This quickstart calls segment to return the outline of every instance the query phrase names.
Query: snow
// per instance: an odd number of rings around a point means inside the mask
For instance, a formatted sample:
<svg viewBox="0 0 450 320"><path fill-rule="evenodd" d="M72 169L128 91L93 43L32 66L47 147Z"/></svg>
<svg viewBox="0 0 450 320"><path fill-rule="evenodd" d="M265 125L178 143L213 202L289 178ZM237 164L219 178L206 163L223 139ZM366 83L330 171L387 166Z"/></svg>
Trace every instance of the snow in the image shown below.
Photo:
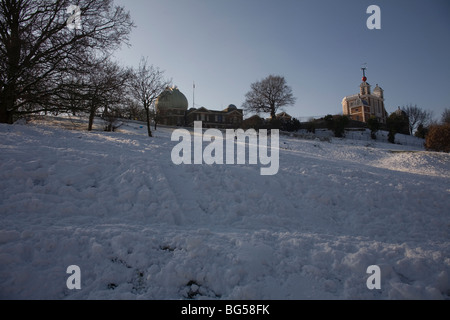
<svg viewBox="0 0 450 320"><path fill-rule="evenodd" d="M450 154L425 152L420 145L396 145L364 139L303 139L288 135L280 137L280 170L276 176L261 176L259 165L173 165L170 152L177 143L171 141L172 128L160 127L150 139L141 123L128 121L115 133L80 131L83 121L71 122L63 118L47 118L27 124L0 125L0 299L216 299L251 300L353 299L450 299ZM77 265L81 270L81 290L71 290L66 287L67 267ZM368 278L367 267L377 264L381 269L381 290L368 290L366 283Z"/></svg>

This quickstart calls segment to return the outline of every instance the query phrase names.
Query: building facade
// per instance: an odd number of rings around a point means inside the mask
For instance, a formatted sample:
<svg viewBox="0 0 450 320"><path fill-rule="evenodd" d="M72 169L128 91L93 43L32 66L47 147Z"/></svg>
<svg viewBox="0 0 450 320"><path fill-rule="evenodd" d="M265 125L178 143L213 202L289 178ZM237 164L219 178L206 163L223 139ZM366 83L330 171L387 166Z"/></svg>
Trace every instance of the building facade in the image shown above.
<svg viewBox="0 0 450 320"><path fill-rule="evenodd" d="M360 88L360 92L357 94L345 97L342 101L343 113L348 116L353 120L363 122L367 122L372 117L376 117L381 124L386 124L388 116L385 108L384 99L384 90L377 84L372 93L371 86L367 81L367 79L364 74Z"/></svg>
<svg viewBox="0 0 450 320"><path fill-rule="evenodd" d="M216 128L221 129L234 128L232 129L238 128L242 125L243 119L243 110L238 108L234 105L229 105L227 109L220 111L207 109L203 107L199 108L192 108L188 110L188 101L184 94L180 92L177 87L167 87L163 93L158 97L155 103L156 114L157 122L162 125L173 126L182 126L193 127L195 121L202 121L204 128Z"/></svg>
<svg viewBox="0 0 450 320"><path fill-rule="evenodd" d="M242 124L243 120L243 110L238 108L234 105L230 105L227 109L220 111L214 110L210 110L203 107L198 109L194 108L190 109L186 112L185 122L186 126L190 127L194 127L194 122L198 121L202 121L204 128L231 129L239 128Z"/></svg>

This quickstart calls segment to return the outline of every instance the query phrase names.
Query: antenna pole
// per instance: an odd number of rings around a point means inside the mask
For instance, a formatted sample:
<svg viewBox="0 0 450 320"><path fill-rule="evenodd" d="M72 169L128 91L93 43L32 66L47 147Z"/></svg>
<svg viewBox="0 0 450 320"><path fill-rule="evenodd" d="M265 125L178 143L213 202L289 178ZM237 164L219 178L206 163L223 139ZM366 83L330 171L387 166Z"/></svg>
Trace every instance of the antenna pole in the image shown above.
<svg viewBox="0 0 450 320"><path fill-rule="evenodd" d="M365 82L367 81L367 78L365 72L367 69L367 67L365 66L360 69L363 71L363 76L362 81Z"/></svg>

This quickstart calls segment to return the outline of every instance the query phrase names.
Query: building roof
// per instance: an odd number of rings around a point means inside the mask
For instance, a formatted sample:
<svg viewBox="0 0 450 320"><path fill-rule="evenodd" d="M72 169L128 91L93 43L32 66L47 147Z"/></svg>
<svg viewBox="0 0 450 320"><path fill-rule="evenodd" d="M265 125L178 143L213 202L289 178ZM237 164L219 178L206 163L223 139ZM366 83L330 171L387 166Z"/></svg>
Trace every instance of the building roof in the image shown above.
<svg viewBox="0 0 450 320"><path fill-rule="evenodd" d="M156 108L160 110L165 109L175 109L188 110L188 101L185 95L179 91L178 87L167 87L163 93L158 97L155 104Z"/></svg>
<svg viewBox="0 0 450 320"><path fill-rule="evenodd" d="M282 112L278 114L275 116L280 117L285 117L292 118L292 116L291 116L285 112Z"/></svg>
<svg viewBox="0 0 450 320"><path fill-rule="evenodd" d="M399 107L398 108L395 112L396 115L401 116L408 117L407 113Z"/></svg>
<svg viewBox="0 0 450 320"><path fill-rule="evenodd" d="M227 107L227 108L222 111L227 112L229 112L234 111L239 109L235 106L236 105L231 104Z"/></svg>
<svg viewBox="0 0 450 320"><path fill-rule="evenodd" d="M375 92L376 91L382 91L384 90L380 87L379 86L378 84L377 84L373 91Z"/></svg>
<svg viewBox="0 0 450 320"><path fill-rule="evenodd" d="M231 104L228 108L221 111L217 110L213 110L202 107L198 109L194 108L192 108L188 110L188 115L189 113L200 112L212 113L219 114L217 113L226 114L232 113L234 112L243 113L243 111L242 109L238 109L236 106L232 105Z"/></svg>

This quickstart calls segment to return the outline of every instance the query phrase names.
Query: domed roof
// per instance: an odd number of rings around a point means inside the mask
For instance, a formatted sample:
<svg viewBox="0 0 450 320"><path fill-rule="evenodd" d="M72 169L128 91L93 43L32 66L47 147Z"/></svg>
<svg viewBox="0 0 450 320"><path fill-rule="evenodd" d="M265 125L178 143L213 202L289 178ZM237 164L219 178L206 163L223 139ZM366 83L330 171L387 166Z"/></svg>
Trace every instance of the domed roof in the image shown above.
<svg viewBox="0 0 450 320"><path fill-rule="evenodd" d="M235 105L231 104L227 107L227 108L222 111L226 112L230 112L235 110L239 110L238 109Z"/></svg>
<svg viewBox="0 0 450 320"><path fill-rule="evenodd" d="M398 110L395 111L396 115L399 116L403 116L407 117L407 113L399 107L398 106Z"/></svg>
<svg viewBox="0 0 450 320"><path fill-rule="evenodd" d="M165 91L158 97L155 104L156 108L160 110L163 109L175 109L188 110L188 101L185 95L179 91L178 87L167 87Z"/></svg>
<svg viewBox="0 0 450 320"><path fill-rule="evenodd" d="M380 87L379 87L378 83L374 89L374 91L380 91L380 92L384 90Z"/></svg>

